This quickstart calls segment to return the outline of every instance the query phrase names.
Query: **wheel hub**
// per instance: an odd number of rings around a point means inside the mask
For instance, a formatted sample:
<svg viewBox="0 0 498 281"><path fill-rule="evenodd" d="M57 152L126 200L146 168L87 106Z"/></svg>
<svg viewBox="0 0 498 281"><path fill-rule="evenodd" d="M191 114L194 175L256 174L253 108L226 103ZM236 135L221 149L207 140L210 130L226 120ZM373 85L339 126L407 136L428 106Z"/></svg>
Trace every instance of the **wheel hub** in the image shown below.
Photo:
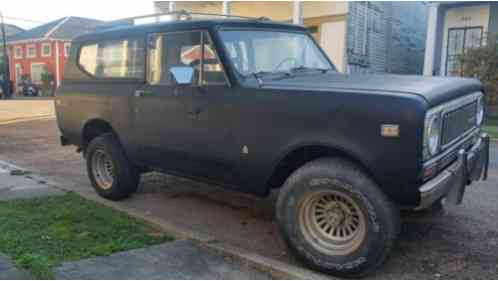
<svg viewBox="0 0 498 281"><path fill-rule="evenodd" d="M94 178L96 182L100 188L106 190L111 188L113 184L114 180L114 166L111 157L103 150L100 149L96 151L92 157L92 171Z"/></svg>
<svg viewBox="0 0 498 281"><path fill-rule="evenodd" d="M345 214L344 213L340 208L334 207L327 211L326 216L326 218L333 227L336 227L340 225L344 222L345 218Z"/></svg>
<svg viewBox="0 0 498 281"><path fill-rule="evenodd" d="M365 217L362 211L352 198L344 193L336 191L312 193L304 198L299 211L300 221L300 228L305 238L319 250L330 255L340 255L349 253L357 249L366 236L366 226Z"/></svg>

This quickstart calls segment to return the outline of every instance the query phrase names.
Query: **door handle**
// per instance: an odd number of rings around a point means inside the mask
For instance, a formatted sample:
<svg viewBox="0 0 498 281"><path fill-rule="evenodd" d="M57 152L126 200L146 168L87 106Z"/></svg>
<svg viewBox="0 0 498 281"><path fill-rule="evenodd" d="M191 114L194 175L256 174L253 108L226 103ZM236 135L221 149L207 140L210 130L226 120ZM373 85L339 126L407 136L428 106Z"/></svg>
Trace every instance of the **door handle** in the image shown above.
<svg viewBox="0 0 498 281"><path fill-rule="evenodd" d="M136 90L135 93L135 97L140 97L151 96L154 94L150 91L140 90Z"/></svg>

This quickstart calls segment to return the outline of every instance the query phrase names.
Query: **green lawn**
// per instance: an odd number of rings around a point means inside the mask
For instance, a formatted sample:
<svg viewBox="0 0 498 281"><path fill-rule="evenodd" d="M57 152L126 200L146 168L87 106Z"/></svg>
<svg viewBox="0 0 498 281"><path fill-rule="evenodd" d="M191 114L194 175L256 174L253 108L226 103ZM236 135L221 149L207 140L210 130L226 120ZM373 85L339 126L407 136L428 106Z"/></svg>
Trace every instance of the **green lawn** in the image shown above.
<svg viewBox="0 0 498 281"><path fill-rule="evenodd" d="M498 139L498 126L483 126L483 131L488 134L491 138L495 138Z"/></svg>
<svg viewBox="0 0 498 281"><path fill-rule="evenodd" d="M11 256L15 261L17 265L30 271L36 278L45 279L54 278L50 269L66 261L72 261L90 257L108 255L116 252L144 247L172 240L172 237L165 234L156 227L150 225L143 221L131 217L126 214L85 199L73 193L69 193L61 197L0 202L0 252Z"/></svg>
<svg viewBox="0 0 498 281"><path fill-rule="evenodd" d="M484 124L483 129L483 131L489 135L493 138L498 138L498 120L496 119L487 119Z"/></svg>

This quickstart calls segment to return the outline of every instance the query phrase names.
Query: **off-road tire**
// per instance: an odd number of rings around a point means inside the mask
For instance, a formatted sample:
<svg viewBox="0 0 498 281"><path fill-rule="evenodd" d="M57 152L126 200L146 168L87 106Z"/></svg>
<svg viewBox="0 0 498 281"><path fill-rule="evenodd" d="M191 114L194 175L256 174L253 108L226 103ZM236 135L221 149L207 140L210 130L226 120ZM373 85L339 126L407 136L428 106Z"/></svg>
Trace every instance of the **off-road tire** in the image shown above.
<svg viewBox="0 0 498 281"><path fill-rule="evenodd" d="M85 152L88 176L96 192L102 197L114 201L122 200L128 198L131 194L137 190L140 179L140 175L138 170L128 159L121 145L114 135L110 133L99 136L93 139L89 144ZM94 158L106 153L112 165L111 170L112 184L110 184L105 188L100 184L94 168L95 162Z"/></svg>
<svg viewBox="0 0 498 281"><path fill-rule="evenodd" d="M359 277L371 272L383 264L396 242L400 227L399 210L362 169L350 161L338 158L323 158L309 163L298 169L288 178L280 192L277 202L276 213L277 220L286 242L293 253L309 267L325 273L348 278ZM311 228L302 226L303 210L307 210L305 204L313 204L306 200L313 194L341 194L352 200L351 204L343 206L355 205L358 212L363 214L362 235L357 237L363 237L350 248L350 253L346 250L336 255L336 249L332 249L332 254L326 249L314 246L318 243L316 239L309 239L310 235L304 234ZM340 212L346 216L352 212ZM326 247L332 244L322 243Z"/></svg>

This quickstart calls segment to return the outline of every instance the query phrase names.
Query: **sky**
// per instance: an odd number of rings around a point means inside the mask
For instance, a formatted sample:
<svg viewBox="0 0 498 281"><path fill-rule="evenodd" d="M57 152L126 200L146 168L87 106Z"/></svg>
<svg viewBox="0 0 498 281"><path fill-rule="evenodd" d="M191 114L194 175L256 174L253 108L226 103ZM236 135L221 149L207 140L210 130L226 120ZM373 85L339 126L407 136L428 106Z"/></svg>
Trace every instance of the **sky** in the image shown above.
<svg viewBox="0 0 498 281"><path fill-rule="evenodd" d="M110 20L153 13L153 0L0 0L0 12L4 15L6 23L18 25L23 28L30 28L67 16L73 16L88 17L103 20Z"/></svg>

